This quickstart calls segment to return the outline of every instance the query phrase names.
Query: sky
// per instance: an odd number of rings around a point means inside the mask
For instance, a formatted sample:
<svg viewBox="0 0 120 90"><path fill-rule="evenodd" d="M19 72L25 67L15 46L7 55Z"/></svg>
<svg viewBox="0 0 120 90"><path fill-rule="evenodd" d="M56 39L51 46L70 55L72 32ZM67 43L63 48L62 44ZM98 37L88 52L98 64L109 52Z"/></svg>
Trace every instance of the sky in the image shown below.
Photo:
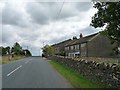
<svg viewBox="0 0 120 90"><path fill-rule="evenodd" d="M97 32L101 30L99 29L94 29L96 28L90 26L90 24L92 17L97 11L93 6L92 2L64 2L66 1L60 2L44 2L37 0L5 0L1 2L0 3L0 25L2 26L1 31L2 32L0 35L2 38L2 40L0 42L0 46L13 46L14 43L17 42L25 49L28 47L31 52L33 56L37 56L42 54L42 52L41 48L46 44L51 45L68 39L72 39L73 36L77 36L79 38L80 33L84 34L82 35L84 36L92 34Z"/></svg>

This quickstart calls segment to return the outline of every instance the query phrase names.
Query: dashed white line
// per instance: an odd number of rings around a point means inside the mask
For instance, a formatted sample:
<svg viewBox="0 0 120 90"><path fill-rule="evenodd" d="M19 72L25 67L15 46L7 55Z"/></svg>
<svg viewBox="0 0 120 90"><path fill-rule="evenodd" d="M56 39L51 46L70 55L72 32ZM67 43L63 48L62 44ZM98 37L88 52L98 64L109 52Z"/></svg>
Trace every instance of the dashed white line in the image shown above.
<svg viewBox="0 0 120 90"><path fill-rule="evenodd" d="M30 61L26 61L25 64L26 64Z"/></svg>
<svg viewBox="0 0 120 90"><path fill-rule="evenodd" d="M21 65L15 69L8 74L6 75L9 76L17 70L23 66Z"/></svg>

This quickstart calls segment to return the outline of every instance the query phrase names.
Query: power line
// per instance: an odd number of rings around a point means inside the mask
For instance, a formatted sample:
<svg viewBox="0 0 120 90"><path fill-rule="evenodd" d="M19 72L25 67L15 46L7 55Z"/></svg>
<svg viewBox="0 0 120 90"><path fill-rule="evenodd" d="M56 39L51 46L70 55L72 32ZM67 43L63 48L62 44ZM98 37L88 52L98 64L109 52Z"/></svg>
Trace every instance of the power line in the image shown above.
<svg viewBox="0 0 120 90"><path fill-rule="evenodd" d="M56 23L57 19L60 15L60 14L62 11L65 1L66 0L64 0L61 7L59 11L56 15L54 26L52 23L51 32Z"/></svg>
<svg viewBox="0 0 120 90"><path fill-rule="evenodd" d="M56 14L54 26L52 23L51 32L56 23L57 19L58 17L59 19L60 14L62 11L65 1L66 0L64 0L60 9L58 13ZM44 46L44 41L43 43L43 48Z"/></svg>
<svg viewBox="0 0 120 90"><path fill-rule="evenodd" d="M43 43L43 48L44 46L44 41Z"/></svg>
<svg viewBox="0 0 120 90"><path fill-rule="evenodd" d="M59 19L60 14L62 11L65 1L66 0L64 0L61 7L59 11L56 15L55 21L54 25L56 23L57 19L58 17ZM51 30L52 30L54 26L53 24ZM43 48L44 46L44 41L43 43Z"/></svg>
<svg viewBox="0 0 120 90"><path fill-rule="evenodd" d="M28 47L27 45L27 49L28 51Z"/></svg>
<svg viewBox="0 0 120 90"><path fill-rule="evenodd" d="M59 18L61 12L65 2L65 0L64 0L60 9L56 17L56 21L57 19L58 18Z"/></svg>

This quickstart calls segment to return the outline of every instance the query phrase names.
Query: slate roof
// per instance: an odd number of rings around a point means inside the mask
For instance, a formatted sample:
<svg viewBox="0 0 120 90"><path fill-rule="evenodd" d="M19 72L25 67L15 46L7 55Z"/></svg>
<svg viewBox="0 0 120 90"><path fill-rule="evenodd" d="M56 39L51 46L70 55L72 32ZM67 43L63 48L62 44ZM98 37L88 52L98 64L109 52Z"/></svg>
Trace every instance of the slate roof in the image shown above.
<svg viewBox="0 0 120 90"><path fill-rule="evenodd" d="M70 46L82 43L86 42L98 34L99 33L97 33L87 36L74 40L73 40L64 46Z"/></svg>
<svg viewBox="0 0 120 90"><path fill-rule="evenodd" d="M65 46L67 42L68 43L73 40L69 39L64 41L63 41L59 43L51 45L55 47L56 46L62 45Z"/></svg>

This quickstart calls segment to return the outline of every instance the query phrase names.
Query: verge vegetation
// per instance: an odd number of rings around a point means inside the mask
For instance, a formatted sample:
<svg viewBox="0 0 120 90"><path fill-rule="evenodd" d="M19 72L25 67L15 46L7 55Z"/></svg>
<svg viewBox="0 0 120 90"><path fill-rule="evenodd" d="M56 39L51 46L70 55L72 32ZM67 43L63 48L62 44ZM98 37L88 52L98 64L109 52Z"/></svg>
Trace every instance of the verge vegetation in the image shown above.
<svg viewBox="0 0 120 90"><path fill-rule="evenodd" d="M8 46L6 47L1 46L0 49L0 64L5 64L12 61L18 60L23 58L28 57L32 55L30 51L27 49L23 49L20 44L16 42L12 47Z"/></svg>
<svg viewBox="0 0 120 90"><path fill-rule="evenodd" d="M15 57L9 60L10 59L5 59L4 61L1 57L2 61L1 59L0 64L6 64L10 62L15 61L21 59L26 58L26 56L15 56ZM7 55L6 57L8 57Z"/></svg>
<svg viewBox="0 0 120 90"><path fill-rule="evenodd" d="M70 82L73 87L78 88L105 88L106 86L100 83L95 81L91 81L79 74L79 73L68 67L55 61L50 61L50 64L62 75Z"/></svg>

